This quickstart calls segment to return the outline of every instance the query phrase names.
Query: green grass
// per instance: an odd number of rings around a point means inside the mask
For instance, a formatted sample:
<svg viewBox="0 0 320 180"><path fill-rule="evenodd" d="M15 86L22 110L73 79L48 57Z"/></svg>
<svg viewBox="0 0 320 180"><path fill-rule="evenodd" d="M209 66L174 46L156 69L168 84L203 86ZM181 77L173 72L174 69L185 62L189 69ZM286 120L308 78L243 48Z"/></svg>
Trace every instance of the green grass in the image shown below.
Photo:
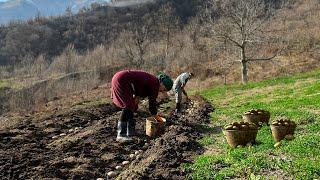
<svg viewBox="0 0 320 180"><path fill-rule="evenodd" d="M25 85L22 83L13 78L9 78L5 79L0 79L0 89L2 88L6 88L4 87L13 89L17 90L15 89L20 89L24 87Z"/></svg>
<svg viewBox="0 0 320 180"><path fill-rule="evenodd" d="M102 105L111 103L111 101L106 99L102 99L100 100L96 100L84 101L80 101L73 104L72 107L74 109L84 109L89 107Z"/></svg>
<svg viewBox="0 0 320 180"><path fill-rule="evenodd" d="M10 87L10 80L8 79L0 79L0 88L5 87Z"/></svg>
<svg viewBox="0 0 320 180"><path fill-rule="evenodd" d="M311 72L288 77L283 77L250 83L243 85L239 84L212 88L202 91L201 94L209 100L213 104L216 109L212 114L213 125L220 126L236 121L241 121L242 117L241 114L247 110L259 108L267 110L271 112L271 121L280 116L289 118L298 124L295 134L295 139L291 141L281 141L280 147L274 148L274 141L272 137L270 128L265 126L260 129L257 136L257 140L259 143L251 147L246 147L233 149L229 147L222 133L206 136L200 141L200 143L210 149L215 148L218 153L212 154L208 153L197 157L194 163L186 165L185 168L190 171L189 179L225 179L229 178L262 179L280 179L284 178L297 179L320 179L320 74L320 70L317 71Z"/></svg>

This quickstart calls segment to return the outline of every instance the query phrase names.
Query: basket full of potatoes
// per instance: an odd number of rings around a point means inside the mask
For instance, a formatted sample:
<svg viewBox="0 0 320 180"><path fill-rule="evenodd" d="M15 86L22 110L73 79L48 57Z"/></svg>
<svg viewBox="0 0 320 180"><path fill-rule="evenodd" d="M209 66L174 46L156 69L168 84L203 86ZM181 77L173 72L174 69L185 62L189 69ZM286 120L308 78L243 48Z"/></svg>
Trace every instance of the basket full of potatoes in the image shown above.
<svg viewBox="0 0 320 180"><path fill-rule="evenodd" d="M272 133L272 135L274 139L276 142L280 142L281 140L285 138L290 140L293 137L296 126L296 123L293 121L289 119L285 118L280 118L276 120L272 122L272 123L270 126Z"/></svg>
<svg viewBox="0 0 320 180"><path fill-rule="evenodd" d="M255 141L258 130L258 126L256 124L248 122L244 122L243 121L239 122L234 122L225 126L224 125L223 132L226 137L227 141L230 146L234 148L238 146L245 146L245 145L254 143Z"/></svg>
<svg viewBox="0 0 320 180"><path fill-rule="evenodd" d="M246 112L244 112L243 117L242 115L244 121L253 123L259 126L260 124L265 123L268 125L268 124L270 117L270 112L265 110L259 109L253 109Z"/></svg>

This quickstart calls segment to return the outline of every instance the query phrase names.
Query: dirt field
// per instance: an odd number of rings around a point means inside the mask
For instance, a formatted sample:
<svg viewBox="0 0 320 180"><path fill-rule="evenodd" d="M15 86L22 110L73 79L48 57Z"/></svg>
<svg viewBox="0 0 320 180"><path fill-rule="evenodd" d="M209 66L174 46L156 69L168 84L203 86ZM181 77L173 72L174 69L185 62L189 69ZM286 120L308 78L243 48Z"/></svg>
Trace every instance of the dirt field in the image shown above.
<svg viewBox="0 0 320 180"><path fill-rule="evenodd" d="M159 179L185 179L186 174L180 166L184 163L191 162L193 156L203 152L202 147L196 141L202 137L201 124L205 124L209 122L209 118L208 114L212 111L212 106L200 97L193 97L192 103L187 104L188 109L183 114L178 116L174 114L172 108L163 108L162 114L166 117L168 121L165 132L162 136L156 139L151 139L145 136L145 118L150 114L142 109L136 115L138 136L135 138L135 143L123 144L115 143L116 131L116 122L119 117L120 110L110 104L105 104L93 106L76 110L72 110L60 113L56 112L46 118L39 120L35 120L29 117L19 124L14 128L6 129L0 131L0 179L41 179L46 178L69 179L85 179L108 178L107 172L114 171L119 179L144 179L148 178ZM118 165L122 166L122 170L115 170ZM128 165L121 165L125 161L129 161Z"/></svg>

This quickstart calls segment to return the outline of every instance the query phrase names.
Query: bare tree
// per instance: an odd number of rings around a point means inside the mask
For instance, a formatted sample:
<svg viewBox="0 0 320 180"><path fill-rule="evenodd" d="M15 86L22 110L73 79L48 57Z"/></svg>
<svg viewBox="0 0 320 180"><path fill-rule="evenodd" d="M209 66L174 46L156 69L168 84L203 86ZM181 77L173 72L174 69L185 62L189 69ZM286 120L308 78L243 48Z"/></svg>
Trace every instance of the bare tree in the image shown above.
<svg viewBox="0 0 320 180"><path fill-rule="evenodd" d="M179 24L179 20L180 21L177 16L174 16L174 10L171 3L169 3L161 6L159 11L156 15L158 20L158 24L160 33L164 38L165 41L164 56L167 60L168 57L170 47L171 49L172 44L171 40L173 35L177 28Z"/></svg>
<svg viewBox="0 0 320 180"><path fill-rule="evenodd" d="M258 57L262 54L257 54L262 50L258 48L264 47L271 40L266 36L264 24L269 20L272 10L265 5L264 1L260 0L232 0L222 1L212 0L210 6L216 9L214 11L221 11L221 17L217 17L217 15L212 15L212 8L207 17L208 17L211 31L215 37L221 41L230 45L229 48L235 48L236 52L238 52L237 57L235 61L241 63L241 67L242 81L244 84L248 82L248 63L259 61L268 61L273 59L278 53L273 53L273 55L264 57ZM206 9L210 11L210 8Z"/></svg>
<svg viewBox="0 0 320 180"><path fill-rule="evenodd" d="M151 38L150 38L152 31L151 26L151 22L147 21L149 20L144 20L140 17L135 17L130 24L129 29L122 32L121 35L120 41L122 41L124 50L125 50L125 58L129 60L132 65L138 68L140 68L144 65L146 60L145 57L147 50L151 43Z"/></svg>

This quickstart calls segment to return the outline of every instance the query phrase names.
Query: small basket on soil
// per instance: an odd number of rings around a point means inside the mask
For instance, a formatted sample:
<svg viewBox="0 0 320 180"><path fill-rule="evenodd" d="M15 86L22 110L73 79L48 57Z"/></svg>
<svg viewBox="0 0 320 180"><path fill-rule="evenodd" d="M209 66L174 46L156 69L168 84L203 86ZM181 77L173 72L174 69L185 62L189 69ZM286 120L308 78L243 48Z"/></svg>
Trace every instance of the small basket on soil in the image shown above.
<svg viewBox="0 0 320 180"><path fill-rule="evenodd" d="M296 124L295 122L288 119L283 118L278 120L277 120L273 122L272 123L270 126L272 133L273 139L274 137L275 142L279 142L283 139L284 139L286 135L294 135L295 127L296 129Z"/></svg>
<svg viewBox="0 0 320 180"><path fill-rule="evenodd" d="M265 110L259 109L253 109L249 111L248 111L243 114L243 118L245 122L248 122L253 123L259 126L261 122L262 123L266 123L268 126L268 124L270 117L270 112Z"/></svg>
<svg viewBox="0 0 320 180"><path fill-rule="evenodd" d="M228 144L233 148L237 147L238 145L242 145L244 146L249 143L254 143L257 135L258 129L257 125L253 124L255 123L243 122L234 122L234 123L226 125L223 130L223 132L226 137Z"/></svg>
<svg viewBox="0 0 320 180"><path fill-rule="evenodd" d="M166 121L163 117L161 122L157 120L153 117L148 117L146 120L146 135L150 136L148 137L153 137L153 138L157 137L163 133L164 133L165 127L165 123Z"/></svg>

